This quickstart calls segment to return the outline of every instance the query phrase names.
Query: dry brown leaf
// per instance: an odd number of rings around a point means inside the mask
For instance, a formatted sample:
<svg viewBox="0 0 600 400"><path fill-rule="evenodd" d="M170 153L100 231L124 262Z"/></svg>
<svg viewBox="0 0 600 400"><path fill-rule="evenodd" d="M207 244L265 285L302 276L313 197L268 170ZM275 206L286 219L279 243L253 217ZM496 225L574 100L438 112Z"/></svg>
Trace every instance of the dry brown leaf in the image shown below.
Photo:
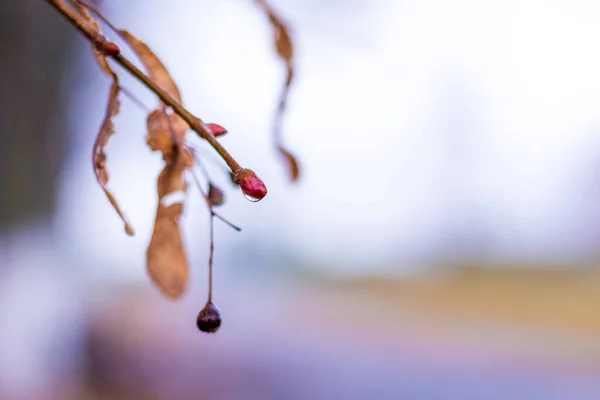
<svg viewBox="0 0 600 400"><path fill-rule="evenodd" d="M93 166L98 183L99 183L124 224L126 233L132 237L134 234L134 230L119 206L114 196L109 190L107 186L109 178L106 166L106 158L105 149L111 137L115 131L112 119L119 111L120 103L118 98L120 91L119 82L115 79L112 84L110 89L109 100L106 111L105 117L95 141L93 148Z"/></svg>
<svg viewBox="0 0 600 400"><path fill-rule="evenodd" d="M146 44L138 39L126 30L118 30L121 36L133 50L144 65L153 81L161 88L165 91L178 102L181 103L181 96L178 88L170 74L165 66L156 55Z"/></svg>
<svg viewBox="0 0 600 400"><path fill-rule="evenodd" d="M295 157L288 151L284 147L282 143L282 131L281 127L284 114L286 109L289 92L294 76L294 66L293 61L294 53L294 49L287 25L283 21L265 0L255 0L257 5L265 12L273 29L273 33L275 49L277 53L284 62L286 69L286 78L280 95L277 109L274 116L273 127L273 138L276 148L282 156L287 167L290 180L293 182L298 180L300 170L299 165Z"/></svg>
<svg viewBox="0 0 600 400"><path fill-rule="evenodd" d="M104 54L92 45L92 50L94 57L99 65L101 69L107 76L113 78L117 78L115 73L110 66ZM87 8L79 3L75 2L75 6L78 11L84 18L88 22L95 32L101 35L101 30L99 22L93 18Z"/></svg>
<svg viewBox="0 0 600 400"><path fill-rule="evenodd" d="M287 166L289 179L293 182L299 179L300 170L298 162L294 156L288 151L282 147L279 147L278 150L280 154L283 158Z"/></svg>
<svg viewBox="0 0 600 400"><path fill-rule="evenodd" d="M173 300L179 298L186 290L189 278L189 267L180 229L179 221L184 209L184 197L187 190L187 183L183 173L193 165L193 156L186 148L177 152L172 162L167 162L158 179L158 193L159 201L153 233L147 252L147 270L152 280L162 293Z"/></svg>
<svg viewBox="0 0 600 400"><path fill-rule="evenodd" d="M289 31L286 26L280 18L271 11L269 14L269 20L270 20L274 30L274 34L275 46L277 52L284 60L288 65L291 65L294 53L294 50L292 42L290 38Z"/></svg>
<svg viewBox="0 0 600 400"><path fill-rule="evenodd" d="M256 0L256 2L261 9L266 13L273 29L273 33L275 48L277 52L286 63L291 66L294 54L293 44L291 40L288 27L281 18L265 0Z"/></svg>
<svg viewBox="0 0 600 400"><path fill-rule="evenodd" d="M188 125L181 117L173 113L168 115L165 104L150 113L147 118L147 143L152 150L161 152L166 165L158 178L157 186L159 202L152 237L147 250L147 270L153 282L164 295L173 299L179 298L186 290L189 278L189 268L179 223L184 207L184 199L187 189L184 173L193 166L193 157L190 151L183 145L186 132L190 129ZM181 96L176 84L165 66L147 45L125 30L119 30L120 35L134 51L144 65L153 81L177 101L181 103Z"/></svg>
<svg viewBox="0 0 600 400"><path fill-rule="evenodd" d="M183 143L186 133L189 129L189 127L182 118L175 114L167 114L163 109L157 109L150 113L147 118L147 128L148 132L146 138L149 147L154 151L159 151L163 154L163 158L166 162L173 158L180 144Z"/></svg>

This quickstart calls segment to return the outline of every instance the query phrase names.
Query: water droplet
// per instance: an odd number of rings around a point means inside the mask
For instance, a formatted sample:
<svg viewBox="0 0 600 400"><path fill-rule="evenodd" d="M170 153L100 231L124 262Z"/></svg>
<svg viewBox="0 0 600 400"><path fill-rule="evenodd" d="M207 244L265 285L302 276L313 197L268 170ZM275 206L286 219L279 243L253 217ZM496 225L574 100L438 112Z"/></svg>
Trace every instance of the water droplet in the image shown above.
<svg viewBox="0 0 600 400"><path fill-rule="evenodd" d="M261 200L258 198L253 197L245 193L243 193L244 197L251 202L257 202Z"/></svg>

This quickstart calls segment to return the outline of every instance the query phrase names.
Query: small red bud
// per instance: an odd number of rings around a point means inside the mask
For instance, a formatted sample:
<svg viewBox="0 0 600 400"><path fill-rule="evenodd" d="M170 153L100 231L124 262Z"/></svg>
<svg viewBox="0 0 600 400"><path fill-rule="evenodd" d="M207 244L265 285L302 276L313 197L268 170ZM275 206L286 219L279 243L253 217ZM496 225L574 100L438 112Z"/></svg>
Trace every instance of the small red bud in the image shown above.
<svg viewBox="0 0 600 400"><path fill-rule="evenodd" d="M107 42L103 44L103 48L102 50L105 55L112 56L116 56L120 54L120 48L115 43L111 42Z"/></svg>
<svg viewBox="0 0 600 400"><path fill-rule="evenodd" d="M222 318L220 312L212 302L208 302L205 306L199 313L197 319L197 326L200 331L208 333L215 333L220 327L222 322Z"/></svg>
<svg viewBox="0 0 600 400"><path fill-rule="evenodd" d="M209 182L208 198L212 206L219 206L223 204L224 204L224 195L221 189Z"/></svg>
<svg viewBox="0 0 600 400"><path fill-rule="evenodd" d="M263 182L252 170L248 169L241 169L234 174L234 182L238 184L247 199L251 201L256 202L260 200L266 196L267 192L267 188Z"/></svg>
<svg viewBox="0 0 600 400"><path fill-rule="evenodd" d="M213 136L218 137L223 135L227 133L228 131L223 127L215 123L209 123L207 124L206 124L210 129L213 134Z"/></svg>

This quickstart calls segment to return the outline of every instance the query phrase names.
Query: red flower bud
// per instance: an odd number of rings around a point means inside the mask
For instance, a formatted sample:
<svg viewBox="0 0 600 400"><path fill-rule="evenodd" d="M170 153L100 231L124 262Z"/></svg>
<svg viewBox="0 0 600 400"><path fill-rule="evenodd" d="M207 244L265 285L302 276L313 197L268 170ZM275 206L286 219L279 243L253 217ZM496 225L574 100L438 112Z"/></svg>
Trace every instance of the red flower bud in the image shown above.
<svg viewBox="0 0 600 400"><path fill-rule="evenodd" d="M103 46L102 50L105 55L112 56L116 56L120 54L120 48L115 43L111 42L107 42L103 44Z"/></svg>
<svg viewBox="0 0 600 400"><path fill-rule="evenodd" d="M260 200L266 196L267 192L267 188L263 182L252 170L248 169L242 169L235 172L234 177L234 182L239 185L246 198L251 201L256 202Z"/></svg>
<svg viewBox="0 0 600 400"><path fill-rule="evenodd" d="M220 188L219 188L211 183L209 183L208 198L212 206L219 206L223 204L224 202L224 195Z"/></svg>
<svg viewBox="0 0 600 400"><path fill-rule="evenodd" d="M222 320L220 312L212 302L208 302L205 306L199 313L197 319L197 326L200 331L208 333L215 333L219 328L221 326Z"/></svg>
<svg viewBox="0 0 600 400"><path fill-rule="evenodd" d="M223 127L215 123L209 123L207 124L206 124L210 129L213 134L213 136L218 137L223 135L227 133L228 131Z"/></svg>

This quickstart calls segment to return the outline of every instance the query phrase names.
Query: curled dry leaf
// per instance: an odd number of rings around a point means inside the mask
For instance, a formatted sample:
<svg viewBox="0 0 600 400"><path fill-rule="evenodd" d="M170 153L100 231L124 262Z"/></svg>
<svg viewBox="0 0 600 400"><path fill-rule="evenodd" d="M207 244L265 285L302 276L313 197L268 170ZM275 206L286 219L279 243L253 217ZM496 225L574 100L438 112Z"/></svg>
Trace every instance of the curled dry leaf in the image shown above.
<svg viewBox="0 0 600 400"><path fill-rule="evenodd" d="M115 197L107 187L109 178L106 166L106 158L105 149L111 137L115 132L112 118L118 114L120 105L118 97L120 92L120 88L118 78L108 63L104 53L97 48L108 43L102 35L99 22L93 18L85 7L76 2L75 5L78 12L96 33L101 42L97 43L92 47L93 54L102 71L113 80L110 90L109 99L104 120L94 143L92 159L94 171L98 182L112 205L117 212L124 224L126 233L132 237L134 234L134 230L121 209Z"/></svg>
<svg viewBox="0 0 600 400"><path fill-rule="evenodd" d="M181 103L181 96L178 88L170 74L165 66L152 50L143 42L138 39L126 30L119 30L119 34L128 44L136 54L147 70L152 80L178 102Z"/></svg>
<svg viewBox="0 0 600 400"><path fill-rule="evenodd" d="M179 298L186 290L189 278L189 270L188 261L180 229L179 223L184 207L184 198L187 191L187 183L183 174L193 165L193 155L185 147L176 153L172 161L168 162L159 176L157 185L159 201L152 237L147 252L147 270L152 280L162 293L173 300Z"/></svg>
<svg viewBox="0 0 600 400"><path fill-rule="evenodd" d="M265 0L256 0L257 5L266 13L273 29L273 33L275 48L277 52L286 63L291 65L294 54L293 44L291 40L288 27L281 18Z"/></svg>
<svg viewBox="0 0 600 400"><path fill-rule="evenodd" d="M285 163L287 166L289 179L293 182L298 180L299 176L300 170L298 162L294 156L288 151L282 147L278 147L278 151L283 158Z"/></svg>
<svg viewBox="0 0 600 400"><path fill-rule="evenodd" d="M147 118L147 128L148 132L146 138L149 147L154 151L160 151L163 155L163 159L167 161L172 159L177 151L180 144L183 143L185 135L189 128L185 121L175 114L167 114L163 109L157 109L150 113Z"/></svg>
<svg viewBox="0 0 600 400"><path fill-rule="evenodd" d="M116 79L116 75L108 63L104 54L99 47L104 46L105 42L101 43L96 43L92 48L93 54L102 71L109 77ZM90 13L86 7L79 3L75 2L75 6L77 10L89 24L92 28L98 35L98 37L104 39L102 35L100 25L98 21L92 17Z"/></svg>
<svg viewBox="0 0 600 400"><path fill-rule="evenodd" d="M118 81L115 79L110 89L109 100L107 107L106 114L94 144L93 149L93 166L98 183L100 184L106 195L125 225L125 230L128 235L133 236L134 232L133 228L120 208L114 196L109 190L107 186L109 178L106 166L106 158L105 149L111 137L115 132L112 118L118 114L120 105L118 97L120 90Z"/></svg>
<svg viewBox="0 0 600 400"><path fill-rule="evenodd" d="M277 110L275 112L273 124L273 140L278 151L282 156L288 168L288 176L292 182L297 181L299 177L299 165L295 157L289 151L285 149L282 143L282 133L281 128L283 117L285 112L290 89L294 75L294 63L293 65L294 49L288 27L281 18L265 0L255 0L257 5L265 12L273 29L273 35L275 50L285 64L286 72L286 78L279 99Z"/></svg>
<svg viewBox="0 0 600 400"><path fill-rule="evenodd" d="M286 78L284 86L286 89L289 88L292 82L294 74L294 67L293 63L294 51L293 43L291 39L288 27L279 16L265 0L256 0L256 2L261 9L266 13L273 30L273 38L276 52L284 62L286 66ZM284 90L282 96L287 96L287 90Z"/></svg>
<svg viewBox="0 0 600 400"><path fill-rule="evenodd" d="M152 237L147 250L147 270L153 282L166 297L178 299L186 290L189 278L189 268L179 223L184 207L184 199L187 189L184 173L193 166L193 154L183 145L185 135L189 127L182 118L173 113L169 114L162 103L160 108L150 113L147 118L147 143L152 150L161 152L166 165L160 175L157 182L159 202ZM133 50L144 65L153 81L179 103L181 103L181 96L177 86L164 64L147 45L125 30L118 30L121 36Z"/></svg>
<svg viewBox="0 0 600 400"><path fill-rule="evenodd" d="M269 14L269 19L272 25L274 30L274 34L275 46L277 52L286 63L289 67L292 65L294 50L292 42L289 33L289 31L286 26L280 18L271 11Z"/></svg>
<svg viewBox="0 0 600 400"><path fill-rule="evenodd" d="M166 107L163 104L162 107L150 113L147 119L147 126L148 130L147 141L152 150L161 152L165 161L171 159L184 140L185 134L189 130L189 126L181 117L174 113L169 114L165 111ZM178 102L181 103L181 97L180 92L174 80L166 67L154 52L142 41L126 30L118 30L121 36L134 51L148 72L154 82Z"/></svg>

